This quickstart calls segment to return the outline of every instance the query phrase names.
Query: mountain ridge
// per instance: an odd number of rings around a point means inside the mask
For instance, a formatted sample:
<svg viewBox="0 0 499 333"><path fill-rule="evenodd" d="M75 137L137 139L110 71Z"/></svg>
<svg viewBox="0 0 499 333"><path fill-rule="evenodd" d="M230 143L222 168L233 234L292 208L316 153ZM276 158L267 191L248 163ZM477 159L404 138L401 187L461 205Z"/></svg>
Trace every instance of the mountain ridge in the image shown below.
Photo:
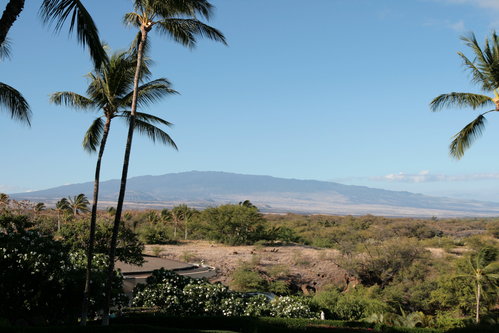
<svg viewBox="0 0 499 333"><path fill-rule="evenodd" d="M263 175L248 175L217 171L189 171L155 176L147 175L129 178L127 184L126 207L140 209L170 207L180 203L184 203L200 208L228 203L236 203L247 199L250 200L265 212L278 213L287 213L359 215L368 214L396 216L499 216L499 205L496 203L428 196L404 191L395 191L324 181L281 178ZM11 194L12 199L39 201L51 204L63 197L83 193L91 198L93 187L93 181L75 184L65 185L38 191ZM113 179L100 183L100 205L114 205L119 191L119 180Z"/></svg>

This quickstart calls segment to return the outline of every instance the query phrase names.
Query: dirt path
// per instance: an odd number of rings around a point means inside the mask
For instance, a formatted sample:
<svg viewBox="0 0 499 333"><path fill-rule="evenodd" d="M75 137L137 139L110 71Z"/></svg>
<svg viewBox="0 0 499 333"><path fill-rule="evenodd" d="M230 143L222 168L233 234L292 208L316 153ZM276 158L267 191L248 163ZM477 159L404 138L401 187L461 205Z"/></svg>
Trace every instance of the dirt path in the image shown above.
<svg viewBox="0 0 499 333"><path fill-rule="evenodd" d="M217 275L212 281L219 281L227 285L230 283L230 276L233 270L243 262L257 263L258 270L284 274L300 287L302 285L309 285L319 290L329 284L346 287L345 272L334 263L339 251L331 249L318 249L310 247L297 245L283 246L228 246L211 243L207 241L189 241L178 245L146 245L146 253L191 263L200 263L216 267Z"/></svg>

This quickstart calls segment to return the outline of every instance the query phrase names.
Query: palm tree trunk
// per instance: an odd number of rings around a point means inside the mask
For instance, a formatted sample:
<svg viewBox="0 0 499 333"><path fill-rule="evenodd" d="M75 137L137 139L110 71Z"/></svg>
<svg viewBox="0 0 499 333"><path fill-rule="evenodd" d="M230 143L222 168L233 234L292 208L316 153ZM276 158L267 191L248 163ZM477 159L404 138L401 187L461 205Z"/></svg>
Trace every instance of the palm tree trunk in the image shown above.
<svg viewBox="0 0 499 333"><path fill-rule="evenodd" d="M137 62L134 80L134 87L128 133L125 151L121 181L113 229L109 257L108 274L106 284L106 294L103 312L102 324L105 326L109 326L109 316L111 301L112 280L114 273L114 265L118 234L121 220L121 216L123 207L126 188L127 176L131 149L134 130L135 120L137 105L138 89L141 69L144 45L147 38L147 34L151 27L147 28L141 25L141 38L138 46L137 57Z"/></svg>
<svg viewBox="0 0 499 333"><path fill-rule="evenodd" d="M86 326L88 313L88 309L90 290L92 263L94 253L95 233L96 227L97 207L99 190L100 176L101 163L111 123L111 118L107 116L105 125L103 130L103 134L100 145L96 166L94 183L93 200L91 215L90 228L89 240L87 252L87 261L85 285L82 304L81 323L82 326Z"/></svg>
<svg viewBox="0 0 499 333"><path fill-rule="evenodd" d="M4 42L10 29L24 8L25 0L10 0L7 5L0 19L0 44L1 46Z"/></svg>
<svg viewBox="0 0 499 333"><path fill-rule="evenodd" d="M480 306L481 290L481 286L480 282L477 282L477 286L476 301L476 323L478 324L480 320Z"/></svg>

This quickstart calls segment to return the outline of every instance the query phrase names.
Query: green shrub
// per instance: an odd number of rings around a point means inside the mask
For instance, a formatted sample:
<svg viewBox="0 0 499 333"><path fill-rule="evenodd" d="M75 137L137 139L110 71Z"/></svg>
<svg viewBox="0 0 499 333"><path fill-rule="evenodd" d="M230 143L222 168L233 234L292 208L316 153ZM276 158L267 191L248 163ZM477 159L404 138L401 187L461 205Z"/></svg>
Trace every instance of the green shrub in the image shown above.
<svg viewBox="0 0 499 333"><path fill-rule="evenodd" d="M241 263L233 272L231 276L231 280L230 285L232 289L239 291L246 292L267 291L268 287L267 281L262 277L252 264L248 263Z"/></svg>
<svg viewBox="0 0 499 333"><path fill-rule="evenodd" d="M318 293L314 297L314 302L328 314L332 319L349 320L360 320L368 317L374 314L384 313L389 311L390 307L385 303L377 298L371 290L359 286L352 291L345 293L341 293L337 288L331 288Z"/></svg>
<svg viewBox="0 0 499 333"><path fill-rule="evenodd" d="M81 296L84 284L86 260L86 256L82 251L75 253L69 253L68 247L50 237L44 236L35 231L29 231L19 230L18 232L0 233L0 296L0 317L4 317L13 322L20 321L39 324L71 322L75 322L81 310ZM92 292L90 300L90 315L101 308L103 300L103 284L107 277L106 271L107 261L105 256L96 255L92 279ZM113 300L122 301L119 293L122 283L121 275L117 275L113 282Z"/></svg>
<svg viewBox="0 0 499 333"><path fill-rule="evenodd" d="M168 244L174 241L171 235L171 232L167 226L157 223L159 224L149 224L142 226L139 230L139 236L141 241L147 244Z"/></svg>
<svg viewBox="0 0 499 333"><path fill-rule="evenodd" d="M197 217L202 221L198 227L204 228L204 233L209 239L226 244L235 245L252 244L261 239L266 239L265 233L267 222L263 217L256 207L250 207L242 205L224 205L214 208L207 208Z"/></svg>

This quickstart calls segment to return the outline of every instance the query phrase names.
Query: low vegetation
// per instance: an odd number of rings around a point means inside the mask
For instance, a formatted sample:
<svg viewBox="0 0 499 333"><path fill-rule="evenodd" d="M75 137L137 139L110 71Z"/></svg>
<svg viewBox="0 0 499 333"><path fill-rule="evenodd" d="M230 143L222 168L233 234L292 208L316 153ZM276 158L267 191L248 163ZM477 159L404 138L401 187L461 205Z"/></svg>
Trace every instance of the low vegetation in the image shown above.
<svg viewBox="0 0 499 333"><path fill-rule="evenodd" d="M371 325L438 328L444 330L476 324L495 324L498 319L498 219L401 219L370 216L331 216L263 215L252 205L242 203L216 207L200 211L185 206L159 211L128 211L121 229L117 252L120 260L140 264L144 241L160 240L156 243L180 244L186 240L203 240L230 245L253 244L256 252L249 261L242 261L232 273L228 286L190 279L165 271L156 271L147 283L136 288L131 303L127 304L119 293L120 275L116 275L114 304L126 311L152 311L173 316L232 316L304 318L324 318L345 321L358 321ZM0 273L3 293L0 316L11 322L43 323L76 322L78 315L81 289L84 281L85 248L89 218L83 206L76 213L74 209L41 209L39 204L14 201L3 194L0 209L2 267L10 267ZM337 255L323 259L347 272L346 283L334 283L304 291L289 284L290 268L282 265L263 265L257 252L259 247L271 245L277 252L282 245L289 243L335 249ZM92 298L91 316L96 316L101 302L99 276L105 277L106 244L109 240L114 209L99 212L95 245L95 277ZM294 249L292 265L309 271L314 260ZM64 312L46 311L49 304L61 304L67 301ZM184 251L178 255L193 259L197 254ZM25 276L27 281L20 284L18 276ZM155 245L156 253L161 253L160 245Z"/></svg>

